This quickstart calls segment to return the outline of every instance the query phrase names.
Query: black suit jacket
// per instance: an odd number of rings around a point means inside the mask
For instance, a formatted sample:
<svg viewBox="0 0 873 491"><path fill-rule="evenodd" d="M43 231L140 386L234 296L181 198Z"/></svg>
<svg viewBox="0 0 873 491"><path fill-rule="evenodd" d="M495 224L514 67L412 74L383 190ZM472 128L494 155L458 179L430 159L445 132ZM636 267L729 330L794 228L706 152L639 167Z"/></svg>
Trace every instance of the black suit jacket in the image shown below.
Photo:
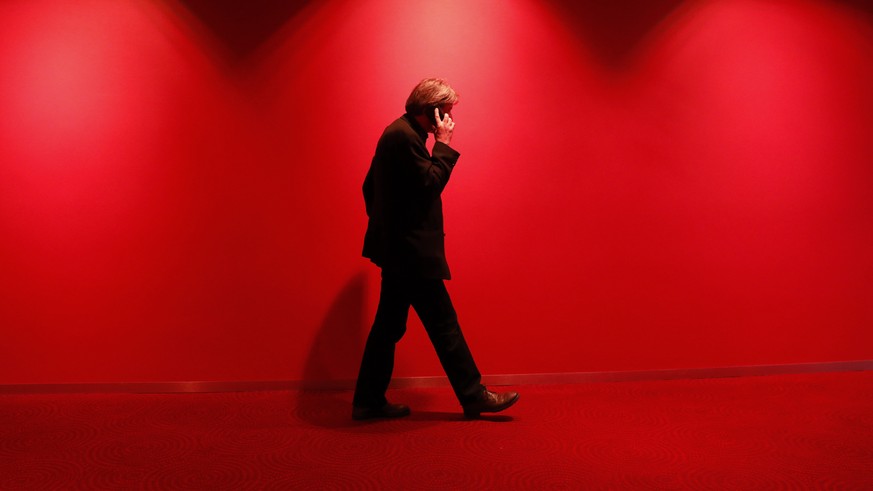
<svg viewBox="0 0 873 491"><path fill-rule="evenodd" d="M412 116L406 114L387 126L380 138L363 186L366 209L369 219L363 247L363 256L369 258L387 274L436 279L451 279L445 255L441 193L447 184L453 168L460 154L444 143L436 142L431 156L425 145L428 133L420 127Z"/></svg>

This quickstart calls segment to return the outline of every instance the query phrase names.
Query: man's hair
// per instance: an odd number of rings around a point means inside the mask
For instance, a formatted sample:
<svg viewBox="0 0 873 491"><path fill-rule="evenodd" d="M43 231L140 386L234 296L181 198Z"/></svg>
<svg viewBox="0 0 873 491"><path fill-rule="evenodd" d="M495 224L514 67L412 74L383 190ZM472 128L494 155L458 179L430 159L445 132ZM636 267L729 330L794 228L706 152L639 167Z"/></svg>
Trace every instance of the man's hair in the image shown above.
<svg viewBox="0 0 873 491"><path fill-rule="evenodd" d="M446 104L455 104L458 99L458 95L444 79L432 78L421 80L412 91L405 105L406 112L412 115L422 114L428 107L439 106Z"/></svg>

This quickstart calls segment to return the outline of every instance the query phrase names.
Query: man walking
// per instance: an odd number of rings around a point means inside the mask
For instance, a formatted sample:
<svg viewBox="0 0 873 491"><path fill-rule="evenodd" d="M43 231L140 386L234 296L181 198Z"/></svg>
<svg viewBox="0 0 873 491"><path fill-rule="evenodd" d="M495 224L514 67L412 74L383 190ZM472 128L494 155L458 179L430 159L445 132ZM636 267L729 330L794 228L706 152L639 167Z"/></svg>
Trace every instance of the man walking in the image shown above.
<svg viewBox="0 0 873 491"><path fill-rule="evenodd" d="M406 405L389 403L385 396L393 371L395 344L404 336L410 305L418 314L466 416L477 417L481 413L502 411L516 402L519 396L516 392L496 393L487 390L481 383L481 377L462 333L444 281L451 278L445 255L441 194L447 183L460 154L450 146L455 125L451 112L458 99L457 94L443 79L425 79L414 88L406 103L406 113L388 126L377 143L375 154L363 186L366 209L369 219L362 254L382 269L381 293L375 319L366 344L353 401L353 419L403 417L411 412ZM425 144L429 132L433 133L436 141L431 155Z"/></svg>

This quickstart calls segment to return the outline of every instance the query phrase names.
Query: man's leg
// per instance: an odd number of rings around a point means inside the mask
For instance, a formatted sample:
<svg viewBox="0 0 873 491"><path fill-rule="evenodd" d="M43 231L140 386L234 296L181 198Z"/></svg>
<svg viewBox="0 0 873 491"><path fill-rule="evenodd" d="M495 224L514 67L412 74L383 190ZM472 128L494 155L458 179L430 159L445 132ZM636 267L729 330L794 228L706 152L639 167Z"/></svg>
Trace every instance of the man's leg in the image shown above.
<svg viewBox="0 0 873 491"><path fill-rule="evenodd" d="M485 389L481 382L481 376L462 333L449 295L442 280L416 280L412 289L411 303L421 320L433 345L444 370L460 403L464 405L477 399Z"/></svg>
<svg viewBox="0 0 873 491"><path fill-rule="evenodd" d="M395 346L405 333L410 304L404 282L383 276L379 302L374 322L367 340L357 381L353 402L355 407L380 408L387 404L385 393L389 385L394 365Z"/></svg>

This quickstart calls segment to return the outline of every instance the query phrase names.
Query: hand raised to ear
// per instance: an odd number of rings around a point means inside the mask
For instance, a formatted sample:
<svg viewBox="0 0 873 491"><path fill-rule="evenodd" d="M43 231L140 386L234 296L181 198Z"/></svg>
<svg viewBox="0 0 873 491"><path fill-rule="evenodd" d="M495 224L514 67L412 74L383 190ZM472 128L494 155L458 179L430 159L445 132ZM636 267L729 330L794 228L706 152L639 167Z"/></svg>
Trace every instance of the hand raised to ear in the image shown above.
<svg viewBox="0 0 873 491"><path fill-rule="evenodd" d="M448 145L451 141L455 124L449 113L445 113L441 119L439 113L439 108L434 108L434 115L436 123L434 132L434 136L437 141L444 143Z"/></svg>

